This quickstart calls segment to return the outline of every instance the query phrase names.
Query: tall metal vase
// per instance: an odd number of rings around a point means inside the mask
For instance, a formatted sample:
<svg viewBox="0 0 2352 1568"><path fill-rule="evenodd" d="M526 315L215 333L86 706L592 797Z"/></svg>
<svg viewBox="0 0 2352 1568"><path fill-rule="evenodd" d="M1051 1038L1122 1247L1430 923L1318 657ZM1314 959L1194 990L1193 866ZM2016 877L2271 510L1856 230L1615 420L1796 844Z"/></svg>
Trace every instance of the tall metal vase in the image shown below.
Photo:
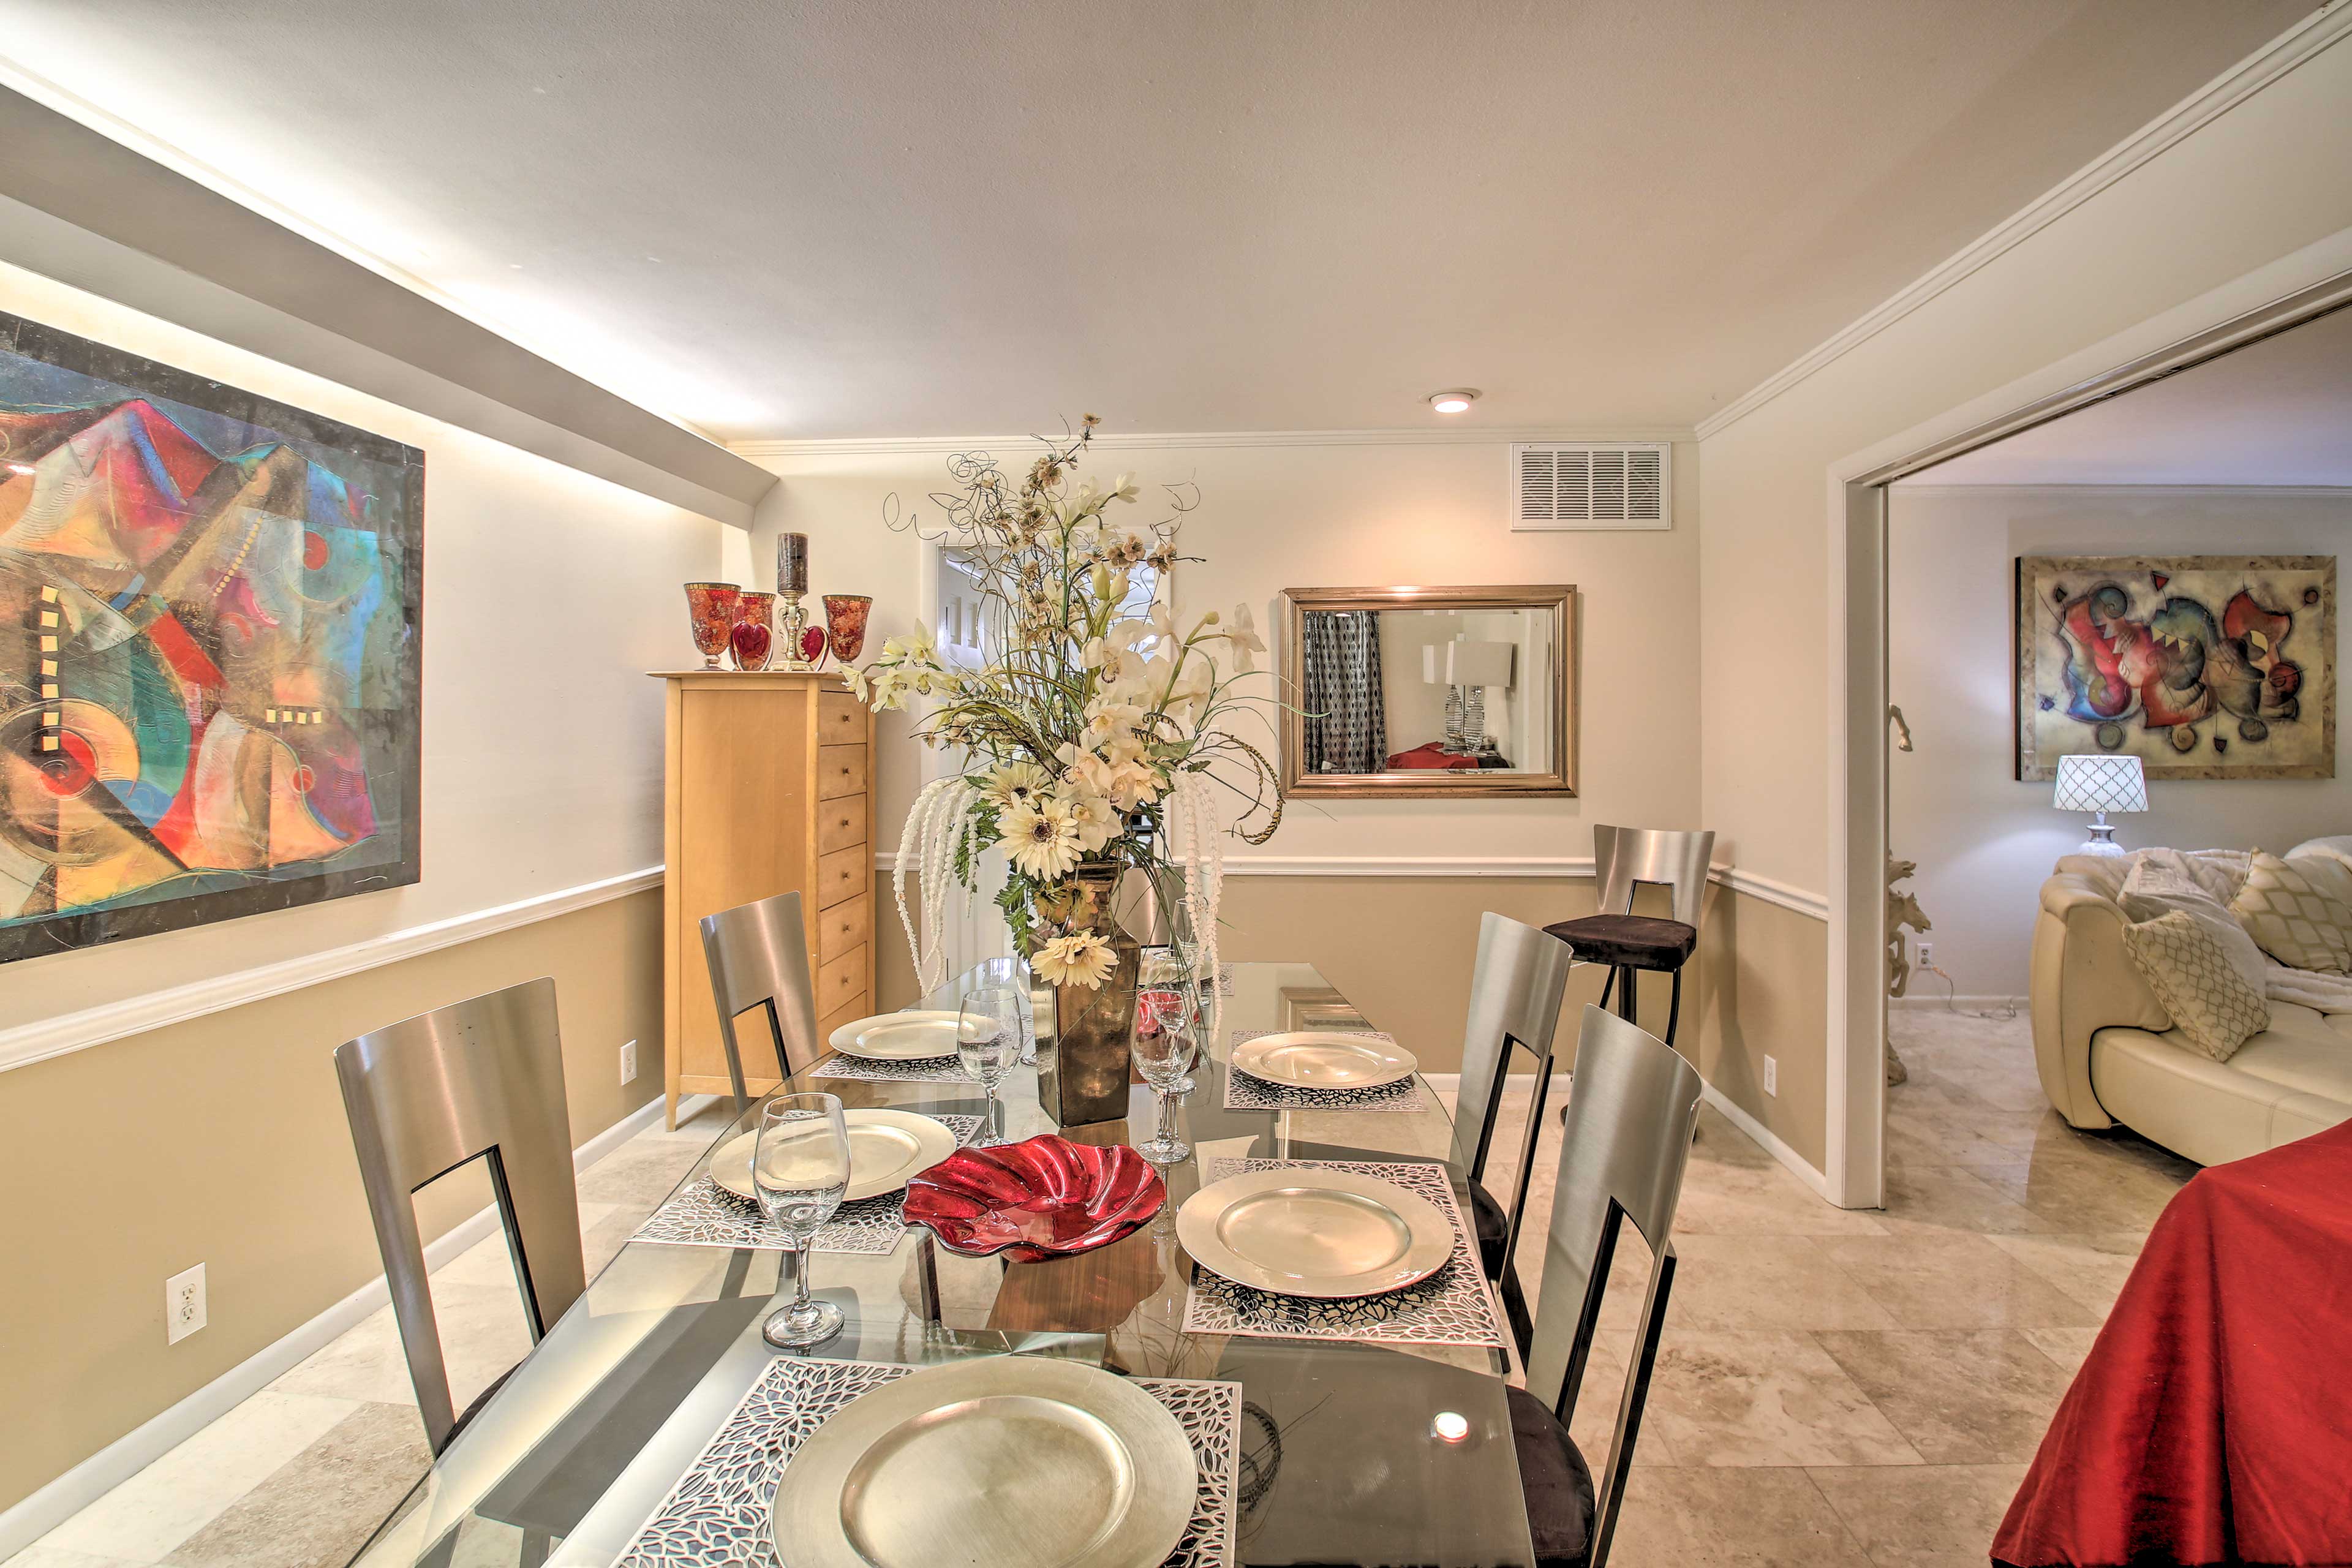
<svg viewBox="0 0 2352 1568"><path fill-rule="evenodd" d="M1080 900L1073 923L1108 938L1114 956L1114 968L1099 988L1055 987L1051 1039L1040 1028L1037 1060L1041 1105L1058 1125L1066 1127L1118 1121L1129 1114L1132 1034L1136 1013L1140 949L1113 916L1112 902L1121 869L1113 863L1081 864L1075 874Z"/></svg>

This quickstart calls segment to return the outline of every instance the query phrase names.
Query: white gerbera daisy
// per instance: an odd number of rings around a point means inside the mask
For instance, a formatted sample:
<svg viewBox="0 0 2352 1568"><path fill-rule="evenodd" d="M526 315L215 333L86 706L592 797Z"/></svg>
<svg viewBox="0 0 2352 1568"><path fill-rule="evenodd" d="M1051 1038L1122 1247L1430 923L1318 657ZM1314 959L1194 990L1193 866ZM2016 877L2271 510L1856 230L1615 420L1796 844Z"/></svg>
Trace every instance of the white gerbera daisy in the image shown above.
<svg viewBox="0 0 2352 1568"><path fill-rule="evenodd" d="M1050 882L1072 873L1080 857L1080 839L1076 823L1062 803L1042 797L1030 804L1006 809L1000 820L1000 829L1008 856L1015 868L1033 879Z"/></svg>
<svg viewBox="0 0 2352 1568"><path fill-rule="evenodd" d="M1053 779L1047 771L1034 763L1018 760L998 767L987 775L982 789L983 796L1003 810L1032 804L1051 786Z"/></svg>
<svg viewBox="0 0 2352 1568"><path fill-rule="evenodd" d="M1052 939L1042 946L1031 962L1036 975L1050 984L1091 990L1099 988L1109 975L1117 961L1106 937L1091 931L1079 931Z"/></svg>

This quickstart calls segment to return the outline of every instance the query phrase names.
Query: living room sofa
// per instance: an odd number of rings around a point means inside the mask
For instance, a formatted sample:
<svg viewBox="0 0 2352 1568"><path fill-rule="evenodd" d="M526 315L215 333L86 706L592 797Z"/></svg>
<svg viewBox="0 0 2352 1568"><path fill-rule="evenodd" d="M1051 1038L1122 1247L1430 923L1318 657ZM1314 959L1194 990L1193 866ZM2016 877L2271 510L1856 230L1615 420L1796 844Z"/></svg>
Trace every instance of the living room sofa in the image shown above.
<svg viewBox="0 0 2352 1568"><path fill-rule="evenodd" d="M2030 1005L2039 1077L2052 1105L2074 1127L2098 1131L2118 1123L2201 1164L2214 1164L2256 1153L2352 1119L2352 1016L2273 999L2271 1027L2249 1038L2226 1062L2216 1062L2183 1039L2125 951L2122 933L2128 921L2116 898L2125 865L2119 858L2067 857L2042 887L2032 957ZM2286 860L2319 856L2352 867L2352 836L2309 840L2287 853Z"/></svg>

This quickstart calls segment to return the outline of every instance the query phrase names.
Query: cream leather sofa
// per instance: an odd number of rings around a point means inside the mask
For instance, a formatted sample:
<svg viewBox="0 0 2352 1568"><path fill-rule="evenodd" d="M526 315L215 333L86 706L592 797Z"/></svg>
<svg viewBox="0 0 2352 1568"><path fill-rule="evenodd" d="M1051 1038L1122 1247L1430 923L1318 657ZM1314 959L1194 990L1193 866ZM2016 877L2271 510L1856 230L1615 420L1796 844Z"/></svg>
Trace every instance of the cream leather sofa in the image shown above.
<svg viewBox="0 0 2352 1568"><path fill-rule="evenodd" d="M2352 1016L2273 1000L2272 1027L2246 1041L2226 1063L2217 1063L2173 1035L2170 1019L2132 964L2120 938L2127 920L2114 897L2116 866L2069 856L2043 885L2032 958L2031 1012L2040 1080L2052 1104L2074 1127L2099 1130L2118 1122L2195 1162L2211 1165L2264 1151L2352 1119ZM2352 864L2352 836L2306 841L2284 857L2326 856Z"/></svg>

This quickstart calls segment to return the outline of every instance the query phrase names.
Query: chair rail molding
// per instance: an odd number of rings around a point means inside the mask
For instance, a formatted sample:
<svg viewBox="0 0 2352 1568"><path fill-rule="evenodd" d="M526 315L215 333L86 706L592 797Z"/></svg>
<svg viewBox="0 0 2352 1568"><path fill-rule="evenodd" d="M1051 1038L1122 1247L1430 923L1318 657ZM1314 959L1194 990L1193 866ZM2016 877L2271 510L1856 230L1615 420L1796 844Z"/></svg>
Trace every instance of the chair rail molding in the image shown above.
<svg viewBox="0 0 2352 1568"><path fill-rule="evenodd" d="M1277 857L1255 855L1226 858L1223 868L1226 877L1331 877L1375 879L1471 878L1537 879L1589 879L1596 874L1593 857L1418 857L1327 856ZM1823 921L1830 918L1827 896L1721 864L1710 867L1710 880L1731 890ZM896 872L900 858L896 852L883 851L874 857L875 870L887 874Z"/></svg>
<svg viewBox="0 0 2352 1568"><path fill-rule="evenodd" d="M662 886L666 868L656 866L371 937L363 941L0 1030L0 1073L8 1070L472 941Z"/></svg>
<svg viewBox="0 0 2352 1568"><path fill-rule="evenodd" d="M1875 308L1696 425L1696 435L1703 442L1759 409L2042 230L2352 33L2352 5L2321 7Z"/></svg>

